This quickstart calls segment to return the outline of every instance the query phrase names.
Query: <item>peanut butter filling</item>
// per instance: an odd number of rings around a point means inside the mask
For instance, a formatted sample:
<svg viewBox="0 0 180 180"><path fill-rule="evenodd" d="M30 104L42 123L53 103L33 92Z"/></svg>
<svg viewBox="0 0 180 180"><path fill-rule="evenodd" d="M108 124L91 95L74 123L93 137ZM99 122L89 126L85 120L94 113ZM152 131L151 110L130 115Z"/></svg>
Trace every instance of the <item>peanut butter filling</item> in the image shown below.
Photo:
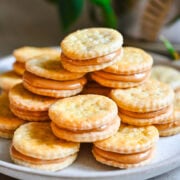
<svg viewBox="0 0 180 180"><path fill-rule="evenodd" d="M90 65L99 65L103 63L106 63L111 61L122 53L122 49L120 49L116 51L107 55L102 56L90 59L84 60L86 61L82 60L73 60L69 58L62 53L61 54L61 60L69 63L75 65L79 66Z"/></svg>
<svg viewBox="0 0 180 180"><path fill-rule="evenodd" d="M10 102L10 108L12 108L17 111L24 113L38 114L47 114L48 111L32 111L27 109L21 108L19 105L18 108L16 104L11 104Z"/></svg>
<svg viewBox="0 0 180 180"><path fill-rule="evenodd" d="M85 130L76 130L78 129L74 130L73 129L71 130L63 128L62 128L58 125L53 122L51 122L51 126L54 126L52 127L58 131L58 129L60 129L65 130L65 131L79 134L82 133L88 133L104 131L110 127L108 126L110 126L115 123L116 123L117 119L117 117L119 121L119 118L117 116L116 118L106 124L102 125L99 127L91 129Z"/></svg>
<svg viewBox="0 0 180 180"><path fill-rule="evenodd" d="M119 112L128 116L142 119L147 118L153 118L160 115L167 113L167 112L172 110L173 106L171 105L172 106L168 106L162 109L155 111L142 113L129 111L119 108Z"/></svg>
<svg viewBox="0 0 180 180"><path fill-rule="evenodd" d="M146 160L151 157L152 152L153 154L154 148L151 148L143 152L138 153L126 154L115 153L113 152L105 151L96 147L97 146L94 146L92 152L106 159L118 162L118 163L129 164L133 164L140 163L142 161Z"/></svg>
<svg viewBox="0 0 180 180"><path fill-rule="evenodd" d="M35 158L28 156L25 155L17 151L14 147L15 146L11 146L10 151L12 157L19 160L34 164L40 165L47 164L51 164L63 162L69 158L70 157L74 155L75 155L75 154L68 156L64 158L54 159L50 160L46 160Z"/></svg>
<svg viewBox="0 0 180 180"><path fill-rule="evenodd" d="M116 74L111 73L103 71L100 71L94 72L94 74L103 78L110 80L115 80L125 82L139 82L145 80L150 73L150 70L149 70L135 74L128 75Z"/></svg>
<svg viewBox="0 0 180 180"><path fill-rule="evenodd" d="M23 81L24 81L28 84L29 84L34 87L45 89L49 89L62 90L72 90L80 88L87 82L85 78L83 77L79 79L75 80L65 81L60 81L48 79L37 76L27 71L25 71L23 77Z"/></svg>
<svg viewBox="0 0 180 180"><path fill-rule="evenodd" d="M16 112L20 114L29 116L30 115L38 117L44 116L48 116L48 111L32 111L23 109L19 107L17 107L12 104L10 104L10 108L11 110Z"/></svg>

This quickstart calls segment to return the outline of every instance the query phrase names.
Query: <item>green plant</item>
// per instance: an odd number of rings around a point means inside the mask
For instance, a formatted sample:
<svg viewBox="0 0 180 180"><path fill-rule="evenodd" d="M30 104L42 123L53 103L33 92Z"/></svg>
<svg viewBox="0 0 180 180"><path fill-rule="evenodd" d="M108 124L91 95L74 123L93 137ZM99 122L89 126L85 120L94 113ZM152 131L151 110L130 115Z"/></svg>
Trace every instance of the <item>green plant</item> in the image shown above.
<svg viewBox="0 0 180 180"><path fill-rule="evenodd" d="M71 26L74 24L81 14L84 6L85 1L88 1L86 0L48 0L48 1L53 3L57 6L61 23L62 24L62 28L64 32L68 32ZM110 0L89 0L88 2L93 6L95 6L99 8L101 12L102 16L102 20L101 25L113 28L116 28L117 26L117 18L115 14L114 10L112 6L112 1ZM91 18L95 21L97 21L97 19L94 11L92 13L93 9L91 9L90 14L91 14Z"/></svg>

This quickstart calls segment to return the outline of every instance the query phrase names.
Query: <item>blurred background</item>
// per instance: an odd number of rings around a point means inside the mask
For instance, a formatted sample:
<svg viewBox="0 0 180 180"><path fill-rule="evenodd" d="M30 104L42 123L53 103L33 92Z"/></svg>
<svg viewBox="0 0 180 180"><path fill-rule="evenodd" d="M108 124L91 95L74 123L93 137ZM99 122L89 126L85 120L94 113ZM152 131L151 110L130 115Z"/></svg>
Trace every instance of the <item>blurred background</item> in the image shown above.
<svg viewBox="0 0 180 180"><path fill-rule="evenodd" d="M62 38L70 32L82 28L96 26L103 26L115 28L123 33L126 45L133 45L152 51L167 54L167 50L160 38L162 39L162 35L169 40L177 51L180 51L180 0L98 0L20 0L0 0L0 57L11 53L16 48L27 45L30 46L58 46Z"/></svg>

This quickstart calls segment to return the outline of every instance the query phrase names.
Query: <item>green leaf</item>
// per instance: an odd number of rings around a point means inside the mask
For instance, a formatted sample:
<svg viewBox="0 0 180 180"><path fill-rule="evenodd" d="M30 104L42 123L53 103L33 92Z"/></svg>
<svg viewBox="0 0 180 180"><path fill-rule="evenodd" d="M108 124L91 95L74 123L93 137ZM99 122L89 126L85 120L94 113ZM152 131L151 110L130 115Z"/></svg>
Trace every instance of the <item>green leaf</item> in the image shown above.
<svg viewBox="0 0 180 180"><path fill-rule="evenodd" d="M176 51L171 43L163 36L161 36L160 39L164 44L168 51L171 57L176 60L177 59L179 59L179 55Z"/></svg>
<svg viewBox="0 0 180 180"><path fill-rule="evenodd" d="M62 27L64 32L67 32L72 25L77 19L81 13L82 12L83 4L83 0L57 0L58 2L59 15L61 20Z"/></svg>
<svg viewBox="0 0 180 180"><path fill-rule="evenodd" d="M98 6L102 9L102 13L104 18L104 25L112 28L117 28L117 18L115 14L111 4L111 0L91 0L92 3Z"/></svg>

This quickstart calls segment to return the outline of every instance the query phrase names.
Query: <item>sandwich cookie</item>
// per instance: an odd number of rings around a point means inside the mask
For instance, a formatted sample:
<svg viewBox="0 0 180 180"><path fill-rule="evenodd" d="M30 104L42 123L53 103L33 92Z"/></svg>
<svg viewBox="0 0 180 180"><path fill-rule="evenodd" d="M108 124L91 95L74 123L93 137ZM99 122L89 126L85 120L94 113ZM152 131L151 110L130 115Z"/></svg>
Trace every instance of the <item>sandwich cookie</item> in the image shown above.
<svg viewBox="0 0 180 180"><path fill-rule="evenodd" d="M56 171L64 168L70 165L76 160L80 145L79 143L68 142L57 138L58 137L54 136L51 130L50 125L49 123L35 122L31 122L25 124L20 127L15 131L11 147L10 148L10 155L12 160L17 164L28 167L41 170L50 171Z"/></svg>
<svg viewBox="0 0 180 180"><path fill-rule="evenodd" d="M33 59L32 59L26 63L26 71L24 72L23 79L23 84L25 88L34 93L39 95L53 97L58 98L67 97L75 95L79 93L83 90L83 87L86 83L86 78L84 77L85 73L73 73L68 71L63 68L60 62L59 58L54 59L50 57L46 56L39 56Z"/></svg>
<svg viewBox="0 0 180 180"><path fill-rule="evenodd" d="M58 137L69 141L78 142L92 142L110 137L111 136L116 133L120 125L120 119L117 114L117 105L110 98L100 95L91 94L87 95L80 95L59 100L50 107L49 112L49 116L52 121L51 126L53 133Z"/></svg>
<svg viewBox="0 0 180 180"><path fill-rule="evenodd" d="M118 105L119 107L119 114L121 118L122 122L130 124L130 125L143 126L155 124L163 124L168 123L174 121L173 116L173 109L174 93L172 88L168 85L158 81L154 80L150 80L148 81L142 85L137 87L126 89L115 89L111 91L110 96Z"/></svg>
<svg viewBox="0 0 180 180"><path fill-rule="evenodd" d="M131 168L135 167L142 166L150 162L154 155L154 151L155 145L159 138L158 130L153 126L139 127L131 126L123 124L122 124L117 133L110 137L106 139L95 142L92 151L95 158L98 162L111 166L125 169L127 168Z"/></svg>
<svg viewBox="0 0 180 180"><path fill-rule="evenodd" d="M22 120L17 117L10 111L9 107L9 103L8 94L6 93L2 93L4 94L0 95L0 110L1 108L0 113L0 137L7 138L12 138L15 130L21 125L25 123L26 122Z"/></svg>
<svg viewBox="0 0 180 180"><path fill-rule="evenodd" d="M117 61L113 64L102 70L91 73L92 79L94 80L103 86L109 87L112 88L128 88L137 86L143 83L149 78L152 65L153 61L152 57L147 53L144 51L140 49L132 47L124 47L123 50L123 57L121 58L117 57Z"/></svg>
<svg viewBox="0 0 180 180"><path fill-rule="evenodd" d="M107 28L89 28L87 29L79 30L70 34L70 35L66 36L61 43L61 47L62 51L61 56L62 64L66 70L73 72L90 72L102 69L106 67L111 65L117 61L117 57L121 58L122 54L122 50L123 38L121 34L117 31L113 29Z"/></svg>
<svg viewBox="0 0 180 180"><path fill-rule="evenodd" d="M56 58L54 57L58 57L60 55L60 51L56 49L52 48L42 47L44 48L33 47L29 46L25 46L14 50L13 54L16 60L13 65L13 70L18 74L22 76L25 70L25 63L32 58L36 57L37 56L42 55L46 56L46 55Z"/></svg>
<svg viewBox="0 0 180 180"><path fill-rule="evenodd" d="M156 125L156 126L159 131L160 136L171 136L177 134L179 134L180 132L180 92L176 92L175 95L174 109L174 113L173 122L168 123L164 124Z"/></svg>
<svg viewBox="0 0 180 180"><path fill-rule="evenodd" d="M31 121L45 121L49 120L48 114L48 110L51 104L52 104L58 99L47 97L46 97L34 94L25 89L21 83L13 87L9 92L10 108L14 115L24 120Z"/></svg>
<svg viewBox="0 0 180 180"><path fill-rule="evenodd" d="M9 71L5 72L1 74L0 75L0 88L5 91L7 92L15 85L22 82L22 77L18 75L13 71Z"/></svg>

